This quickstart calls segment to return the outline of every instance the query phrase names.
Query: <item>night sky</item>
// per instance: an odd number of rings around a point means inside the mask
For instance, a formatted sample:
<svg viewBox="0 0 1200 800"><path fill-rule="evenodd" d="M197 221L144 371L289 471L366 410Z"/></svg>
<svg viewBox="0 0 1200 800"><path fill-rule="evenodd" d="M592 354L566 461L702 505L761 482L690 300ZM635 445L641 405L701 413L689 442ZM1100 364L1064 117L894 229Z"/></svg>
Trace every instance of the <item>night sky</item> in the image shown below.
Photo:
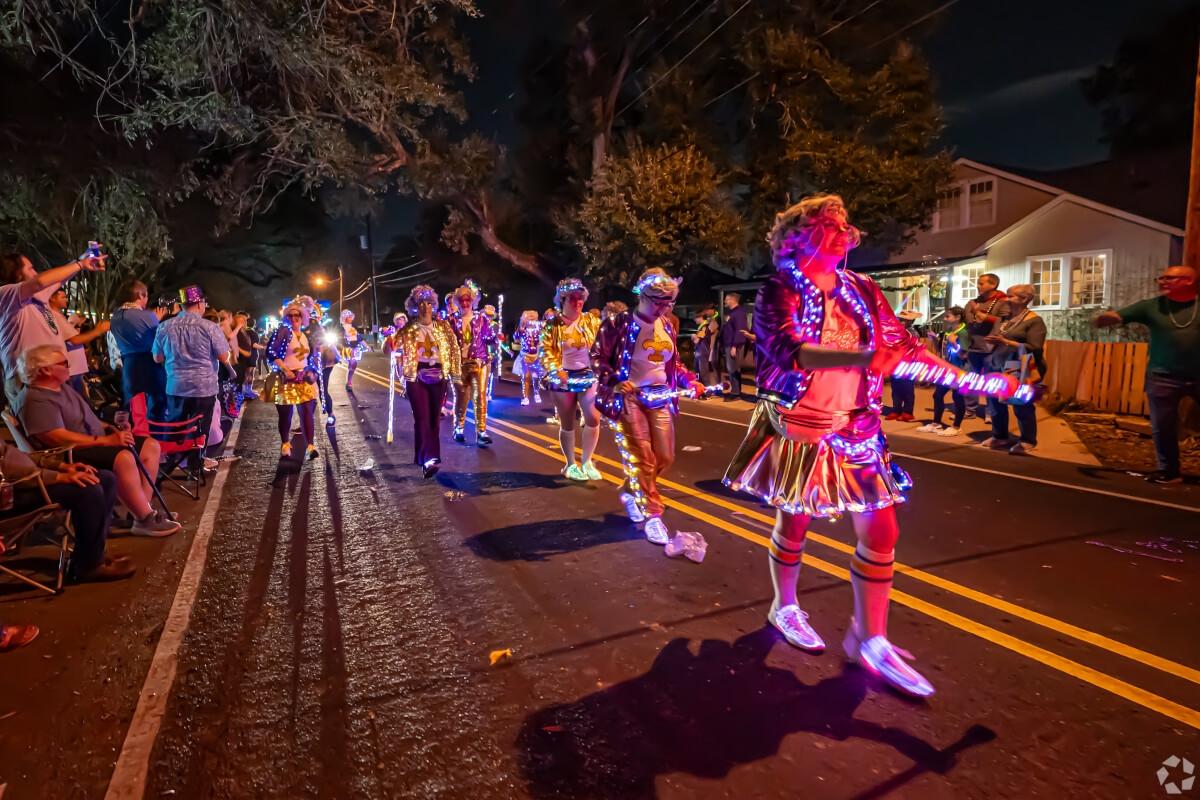
<svg viewBox="0 0 1200 800"><path fill-rule="evenodd" d="M1104 159L1099 114L1085 102L1077 84L1098 66L1111 60L1123 38L1155 29L1171 12L1189 4L1186 0L960 0L921 29L923 47L937 75L939 98L946 110L945 142L956 154L992 163L1041 169L1071 166ZM481 0L485 18L466 23L480 75L468 92L473 125L509 143L517 136L512 118L519 61L542 30L574 19L589 3L578 0ZM888 14L886 0L870 13ZM912 20L896 19L897 28ZM931 11L941 2L930 0Z"/></svg>

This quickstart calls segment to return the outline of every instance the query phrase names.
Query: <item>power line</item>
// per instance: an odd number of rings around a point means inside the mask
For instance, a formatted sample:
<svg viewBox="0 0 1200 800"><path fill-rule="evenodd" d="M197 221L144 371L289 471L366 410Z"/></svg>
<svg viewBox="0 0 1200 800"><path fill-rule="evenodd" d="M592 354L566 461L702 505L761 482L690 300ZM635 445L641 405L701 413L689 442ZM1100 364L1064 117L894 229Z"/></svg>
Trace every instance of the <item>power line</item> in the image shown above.
<svg viewBox="0 0 1200 800"><path fill-rule="evenodd" d="M818 35L818 39L823 38L837 30L843 26L866 13L879 4L884 0L874 0L859 11L843 20L835 24L822 33Z"/></svg>
<svg viewBox="0 0 1200 800"><path fill-rule="evenodd" d="M949 1L935 9L922 16L871 45L867 49L871 49L886 42L947 9L956 4L959 0L947 0Z"/></svg>

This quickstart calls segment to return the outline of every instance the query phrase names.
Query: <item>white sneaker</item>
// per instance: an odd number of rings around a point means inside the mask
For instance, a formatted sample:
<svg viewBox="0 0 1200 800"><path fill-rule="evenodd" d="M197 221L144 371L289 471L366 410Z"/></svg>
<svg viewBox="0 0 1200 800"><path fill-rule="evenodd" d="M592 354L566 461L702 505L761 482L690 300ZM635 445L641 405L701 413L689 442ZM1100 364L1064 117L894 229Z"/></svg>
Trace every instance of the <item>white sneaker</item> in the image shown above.
<svg viewBox="0 0 1200 800"><path fill-rule="evenodd" d="M906 663L914 659L911 653L894 646L883 635L877 635L864 642L859 640L852 621L843 643L847 657L883 679L896 690L908 695L921 698L928 697L934 694L934 688L926 678Z"/></svg>
<svg viewBox="0 0 1200 800"><path fill-rule="evenodd" d="M634 495L623 491L619 496L621 502L630 520L635 523L641 523L645 521L645 513L639 508Z"/></svg>
<svg viewBox="0 0 1200 800"><path fill-rule="evenodd" d="M932 422L917 428L917 432L930 433L937 433L943 429L943 426Z"/></svg>
<svg viewBox="0 0 1200 800"><path fill-rule="evenodd" d="M1017 455L1030 455L1038 450L1037 445L1021 442L1017 442L1010 447L1009 450L1010 454Z"/></svg>
<svg viewBox="0 0 1200 800"><path fill-rule="evenodd" d="M948 437L956 436L960 434L960 430L952 426L947 426L935 432L937 436Z"/></svg>
<svg viewBox="0 0 1200 800"><path fill-rule="evenodd" d="M521 406L526 406L530 405L530 399L527 397L523 397L521 401Z"/></svg>
<svg viewBox="0 0 1200 800"><path fill-rule="evenodd" d="M823 652L826 646L824 641L815 631L808 622L808 614L793 603L778 609L773 608L768 612L767 619L769 623L781 632L788 643L798 648L809 652L818 653Z"/></svg>
<svg viewBox="0 0 1200 800"><path fill-rule="evenodd" d="M542 402L542 398L540 394L541 393L535 393L533 398L534 402L539 404Z"/></svg>
<svg viewBox="0 0 1200 800"><path fill-rule="evenodd" d="M659 517L652 517L646 521L644 531L647 540L653 544L660 545L666 545L670 539L670 535L668 530L665 525Z"/></svg>

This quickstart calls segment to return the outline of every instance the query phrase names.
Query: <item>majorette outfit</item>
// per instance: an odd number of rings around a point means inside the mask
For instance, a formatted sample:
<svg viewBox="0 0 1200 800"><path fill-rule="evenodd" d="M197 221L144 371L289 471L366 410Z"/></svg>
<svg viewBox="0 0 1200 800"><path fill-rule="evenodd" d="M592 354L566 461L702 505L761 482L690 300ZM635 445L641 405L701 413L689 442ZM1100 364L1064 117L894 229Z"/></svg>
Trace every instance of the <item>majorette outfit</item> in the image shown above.
<svg viewBox="0 0 1200 800"><path fill-rule="evenodd" d="M678 413L678 392L688 390L697 380L680 361L675 330L668 320L660 316L651 322L628 310L605 322L600 328L592 353L593 366L598 380L597 406L613 428L626 476L621 499L634 522L646 518L646 537L655 544L666 544L670 536L660 518L665 510L656 480L675 460L674 416ZM628 379L639 389L636 393L627 395L617 391L616 387Z"/></svg>
<svg viewBox="0 0 1200 800"><path fill-rule="evenodd" d="M353 313L347 309L341 313L341 321L343 332L343 341L342 356L347 366L347 389L352 390L352 381L360 359L368 348L367 343L353 325Z"/></svg>
<svg viewBox="0 0 1200 800"><path fill-rule="evenodd" d="M414 289L407 302L411 320L398 335L401 355L401 368L406 386L406 392L414 417L414 462L422 466L428 478L434 473L440 463L440 411L446 396L449 382L461 380L461 359L457 336L449 323L435 318L426 326L419 321L417 306L426 291L431 303L436 304L436 296L429 287L419 286Z"/></svg>
<svg viewBox="0 0 1200 800"><path fill-rule="evenodd" d="M539 356L540 335L543 323L538 318L526 319L524 315L514 336L519 349L514 362L514 373L521 377L522 395L522 405L529 405L531 400L536 403L541 403L540 388L541 371Z"/></svg>
<svg viewBox="0 0 1200 800"><path fill-rule="evenodd" d="M562 314L563 303L569 295L582 293L586 302L587 290L579 280L571 278L559 282L554 303L559 312L543 324L539 345L539 361L544 383L554 395L560 445L566 462L562 471L567 478L580 481L599 480L603 478L591 461L599 439L599 419L594 409L597 379L591 365L591 351L600 327L599 315L581 312L574 321L568 322ZM575 456L576 427L575 420L577 407L582 404L585 423L581 438L582 462L576 465Z"/></svg>
<svg viewBox="0 0 1200 800"><path fill-rule="evenodd" d="M291 456L291 428L293 408L299 407L301 428L306 441L306 457L311 459L319 456L315 444L315 422L316 402L321 394L321 362L319 354L302 328L309 322L311 306L295 301L284 310L285 322L275 329L267 343L266 352L271 371L265 382L263 398L275 404L278 412L278 428L281 440L281 456ZM304 314L300 328L294 329L285 315L298 309ZM291 379L285 374L285 370L292 372Z"/></svg>
<svg viewBox="0 0 1200 800"><path fill-rule="evenodd" d="M771 275L759 292L755 306L758 400L747 434L732 459L723 482L734 490L746 492L788 513L835 519L845 512L873 511L902 502L911 483L906 473L891 461L881 424L883 374L863 368L805 369L803 347L808 344L843 350L902 350L905 360L924 361L925 344L898 320L875 281L848 271L840 271L836 290L827 298L799 269L786 269Z"/></svg>
<svg viewBox="0 0 1200 800"><path fill-rule="evenodd" d="M474 309L470 321L466 321L461 311L450 316L448 320L456 335L461 355L461 380L456 387L454 427L455 440L462 443L465 439L464 431L468 404L473 401L477 442L478 446L489 446L492 439L486 434L488 406L487 390L492 358L492 349L496 341L495 328L488 316ZM480 294L478 287L469 282L455 293L456 299L462 292L470 292L473 296L472 305L477 305Z"/></svg>

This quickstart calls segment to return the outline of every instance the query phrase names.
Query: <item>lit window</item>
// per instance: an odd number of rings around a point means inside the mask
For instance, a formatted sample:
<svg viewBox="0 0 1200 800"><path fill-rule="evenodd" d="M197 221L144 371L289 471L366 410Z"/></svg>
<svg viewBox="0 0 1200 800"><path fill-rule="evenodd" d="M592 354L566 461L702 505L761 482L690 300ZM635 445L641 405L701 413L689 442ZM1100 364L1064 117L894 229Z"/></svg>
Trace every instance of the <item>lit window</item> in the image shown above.
<svg viewBox="0 0 1200 800"><path fill-rule="evenodd" d="M1105 305L1105 278L1107 258L1105 254L1085 254L1070 256L1071 307Z"/></svg>
<svg viewBox="0 0 1200 800"><path fill-rule="evenodd" d="M1057 307L1061 305L1062 295L1063 261L1061 257L1031 259L1030 282L1034 287L1036 295L1033 305L1037 307Z"/></svg>
<svg viewBox="0 0 1200 800"><path fill-rule="evenodd" d="M962 213L962 186L956 186L939 193L936 227L937 230L950 230L959 228L963 226Z"/></svg>
<svg viewBox="0 0 1200 800"><path fill-rule="evenodd" d="M986 265L982 263L975 265L971 265L957 268L956 273L954 304L964 306L971 300L978 296L977 282L980 275L984 273Z"/></svg>
<svg viewBox="0 0 1200 800"><path fill-rule="evenodd" d="M995 222L995 191L994 182L989 179L974 182L969 185L968 220L968 225L989 225Z"/></svg>

